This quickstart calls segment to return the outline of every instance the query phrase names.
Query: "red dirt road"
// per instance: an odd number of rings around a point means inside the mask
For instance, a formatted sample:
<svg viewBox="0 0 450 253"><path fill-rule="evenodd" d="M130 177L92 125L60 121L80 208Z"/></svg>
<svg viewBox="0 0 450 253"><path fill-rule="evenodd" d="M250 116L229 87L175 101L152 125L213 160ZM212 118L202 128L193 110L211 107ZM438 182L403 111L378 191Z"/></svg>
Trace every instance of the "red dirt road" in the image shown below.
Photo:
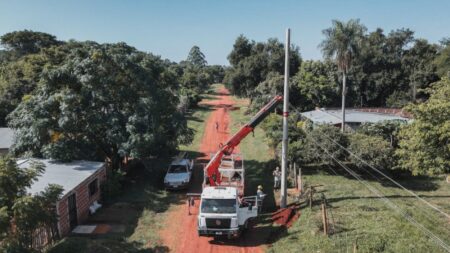
<svg viewBox="0 0 450 253"><path fill-rule="evenodd" d="M195 207L191 209L191 215L188 215L188 207L186 203L175 207L169 214L165 222L164 228L161 232L162 244L168 247L170 252L189 253L227 253L231 252L250 253L256 253L263 252L262 247L265 239L257 235L257 232L251 230L246 232L243 237L233 240L216 241L210 237L199 237L197 233L197 227L198 201L196 201ZM228 94L228 92L224 87L218 90L219 94L215 100L211 100L201 103L206 105L210 105L213 110L206 122L203 136L199 152L204 154L203 159L209 159L210 153L215 153L218 149L219 144L226 142L230 134L230 117L228 111L232 109L235 103ZM193 182L198 184L202 181L197 179ZM216 129L216 121L218 124L218 129ZM238 147L234 150L238 153ZM202 169L198 165L197 169Z"/></svg>

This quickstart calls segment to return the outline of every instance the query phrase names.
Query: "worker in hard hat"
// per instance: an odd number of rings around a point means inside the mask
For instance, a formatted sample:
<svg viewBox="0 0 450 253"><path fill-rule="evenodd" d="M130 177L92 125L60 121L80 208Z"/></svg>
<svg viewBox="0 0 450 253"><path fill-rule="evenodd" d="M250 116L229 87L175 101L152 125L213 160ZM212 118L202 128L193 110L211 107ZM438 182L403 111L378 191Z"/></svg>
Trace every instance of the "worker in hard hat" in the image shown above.
<svg viewBox="0 0 450 253"><path fill-rule="evenodd" d="M281 172L279 167L277 166L275 170L273 171L274 181L274 190L278 190L280 188L281 176Z"/></svg>
<svg viewBox="0 0 450 253"><path fill-rule="evenodd" d="M262 195L264 195L263 191L263 187L260 185L258 185L257 190L257 195L259 199Z"/></svg>
<svg viewBox="0 0 450 253"><path fill-rule="evenodd" d="M258 212L261 212L262 204L263 200L266 195L263 191L263 188L260 184L257 188L257 200Z"/></svg>

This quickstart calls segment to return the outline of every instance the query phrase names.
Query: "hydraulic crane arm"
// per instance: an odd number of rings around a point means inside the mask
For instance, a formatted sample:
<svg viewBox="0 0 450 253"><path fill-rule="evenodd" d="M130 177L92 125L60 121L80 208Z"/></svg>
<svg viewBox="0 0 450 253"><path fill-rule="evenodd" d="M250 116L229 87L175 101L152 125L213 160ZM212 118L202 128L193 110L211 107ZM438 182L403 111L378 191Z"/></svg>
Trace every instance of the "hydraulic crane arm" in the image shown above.
<svg viewBox="0 0 450 253"><path fill-rule="evenodd" d="M220 148L216 154L212 158L207 165L205 169L211 186L214 186L221 183L219 168L221 160L224 155L231 155L234 149L249 133L253 131L256 126L270 114L279 103L283 100L283 96L275 96L272 100L261 109L253 118L236 133L223 145L222 144Z"/></svg>

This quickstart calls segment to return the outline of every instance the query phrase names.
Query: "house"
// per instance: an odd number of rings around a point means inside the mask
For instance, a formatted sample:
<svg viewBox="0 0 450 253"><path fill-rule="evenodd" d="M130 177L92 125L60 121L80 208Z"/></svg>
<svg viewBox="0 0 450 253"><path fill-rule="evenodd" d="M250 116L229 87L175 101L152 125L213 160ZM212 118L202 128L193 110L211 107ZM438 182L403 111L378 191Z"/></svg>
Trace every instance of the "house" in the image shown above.
<svg viewBox="0 0 450 253"><path fill-rule="evenodd" d="M353 129L355 129L363 123L375 123L385 121L399 121L408 122L410 119L410 115L400 109L382 108L350 108L345 110L345 119L346 125ZM314 125L329 124L337 126L340 126L342 121L342 110L336 109L316 108L316 110L301 113L302 118L305 118L311 121Z"/></svg>
<svg viewBox="0 0 450 253"><path fill-rule="evenodd" d="M6 154L10 151L9 150L13 143L13 139L14 133L12 129L8 128L0 128L0 155L2 154Z"/></svg>
<svg viewBox="0 0 450 253"><path fill-rule="evenodd" d="M82 161L74 161L67 163L59 162L43 159L34 159L18 160L19 167L24 168L29 168L33 160L45 164L45 171L32 185L28 190L28 194L35 194L41 192L50 184L56 184L63 187L63 191L61 199L56 203L57 213L59 219L57 228L60 236L68 235L77 225L85 221L89 215L89 207L100 199L100 185L106 178L106 166L104 162Z"/></svg>

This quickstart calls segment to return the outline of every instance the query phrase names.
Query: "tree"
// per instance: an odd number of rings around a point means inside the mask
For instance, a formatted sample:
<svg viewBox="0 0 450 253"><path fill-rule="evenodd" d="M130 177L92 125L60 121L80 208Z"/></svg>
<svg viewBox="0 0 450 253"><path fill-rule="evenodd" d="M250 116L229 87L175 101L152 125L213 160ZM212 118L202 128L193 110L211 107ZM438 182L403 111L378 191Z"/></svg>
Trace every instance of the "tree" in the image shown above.
<svg viewBox="0 0 450 253"><path fill-rule="evenodd" d="M252 48L255 43L253 41L251 42L242 34L238 36L238 37L235 41L234 46L233 44L233 49L228 56L228 61L229 59L230 64L235 66L239 64L242 60L251 55Z"/></svg>
<svg viewBox="0 0 450 253"><path fill-rule="evenodd" d="M61 44L61 42L57 40L55 36L45 33L40 32L36 32L29 30L24 30L22 31L18 31L7 33L0 37L0 42L7 50L14 51L17 57L19 57L28 54L33 54L38 53L41 49L50 47L51 46Z"/></svg>
<svg viewBox="0 0 450 253"><path fill-rule="evenodd" d="M450 82L449 78L444 78L440 81L435 83L425 91L431 96L426 102L414 105L413 103L405 108L412 113L414 120L400 129L399 138L399 148L395 151L398 158L398 168L411 171L414 175L423 174L433 175L437 174L450 172Z"/></svg>
<svg viewBox="0 0 450 253"><path fill-rule="evenodd" d="M342 71L343 78L342 95L342 131L345 131L345 106L346 84L346 76L351 66L352 59L359 54L362 39L366 30L366 28L356 20L351 19L347 22L342 22L337 20L333 20L333 26L322 31L326 38L320 45L325 58L329 59L334 58L340 71Z"/></svg>
<svg viewBox="0 0 450 253"><path fill-rule="evenodd" d="M0 157L0 242L0 249L3 252L34 252L32 246L33 233L39 228L44 228L57 234L56 227L57 222L56 209L56 202L60 197L63 191L62 187L55 185L50 185L43 191L33 196L27 194L27 188L31 186L44 171L44 167L39 163L32 163L31 168L20 168L15 160L8 156L4 157Z"/></svg>
<svg viewBox="0 0 450 253"><path fill-rule="evenodd" d="M402 121L398 120L388 120L390 121L385 121L374 123L363 123L357 130L357 132L365 135L381 137L382 138L390 143L390 147L394 148L398 148L398 132L401 127L406 123Z"/></svg>
<svg viewBox="0 0 450 253"><path fill-rule="evenodd" d="M444 48L440 50L439 54L434 61L434 63L436 66L438 75L442 77L446 77L450 78L450 39L447 38L448 42Z"/></svg>
<svg viewBox="0 0 450 253"><path fill-rule="evenodd" d="M229 54L228 59L232 66L226 70L224 81L233 94L253 100L255 96L254 92L256 87L262 82L267 80L268 78L272 78L274 73L284 74L284 44L275 39L270 39L266 42L260 42L250 41L241 34L236 40L233 46L233 50ZM290 53L290 74L294 76L297 72L301 62L300 54L298 47L292 46Z"/></svg>
<svg viewBox="0 0 450 253"><path fill-rule="evenodd" d="M431 83L435 82L439 79L436 73L436 67L432 64L437 55L438 49L436 45L429 44L426 40L420 39L416 39L413 46L405 52L402 61L404 67L405 65L405 73L407 73L411 91L412 97L411 101L415 102L418 97L418 90L421 89L427 88Z"/></svg>
<svg viewBox="0 0 450 253"><path fill-rule="evenodd" d="M205 55L203 54L198 46L193 46L190 51L187 58L187 61L194 65L199 67L203 67L207 65L207 61L205 59Z"/></svg>
<svg viewBox="0 0 450 253"><path fill-rule="evenodd" d="M359 159L360 158L364 161L369 161L369 164L379 169L392 169L393 159L392 160L393 153L393 149L389 142L378 136L372 136L359 133L349 135L349 141L350 143L348 149L359 158L354 157L356 156L350 155L349 157L353 164L360 168L364 168L368 166Z"/></svg>
<svg viewBox="0 0 450 253"><path fill-rule="evenodd" d="M0 126L6 127L6 116L14 110L24 97L31 94L36 87L41 77L42 71L45 69L49 70L57 67L64 63L71 50L83 48L87 44L71 41L70 42L64 43L46 48L44 48L37 53L33 54L28 54L18 59L9 59L4 65L0 65Z"/></svg>
<svg viewBox="0 0 450 253"><path fill-rule="evenodd" d="M17 137L12 151L17 154L24 154L61 160L83 159L100 160L106 159L117 169L122 155L127 155L137 158L172 153L180 143L190 142L193 133L187 126L186 119L177 110L178 99L172 90L176 88L175 78L171 76L167 64L158 57L141 52L123 43L115 44L105 44L87 43L84 47L71 50L68 59L60 66L42 73L39 87L30 95L25 97L20 104L9 116L10 127L15 128Z"/></svg>
<svg viewBox="0 0 450 253"><path fill-rule="evenodd" d="M300 98L296 100L301 111L314 109L316 107L322 107L337 106L339 99L337 82L338 84L337 76L336 65L329 61L321 62L323 61L304 61L302 64L298 73L293 78L292 83L297 87Z"/></svg>

